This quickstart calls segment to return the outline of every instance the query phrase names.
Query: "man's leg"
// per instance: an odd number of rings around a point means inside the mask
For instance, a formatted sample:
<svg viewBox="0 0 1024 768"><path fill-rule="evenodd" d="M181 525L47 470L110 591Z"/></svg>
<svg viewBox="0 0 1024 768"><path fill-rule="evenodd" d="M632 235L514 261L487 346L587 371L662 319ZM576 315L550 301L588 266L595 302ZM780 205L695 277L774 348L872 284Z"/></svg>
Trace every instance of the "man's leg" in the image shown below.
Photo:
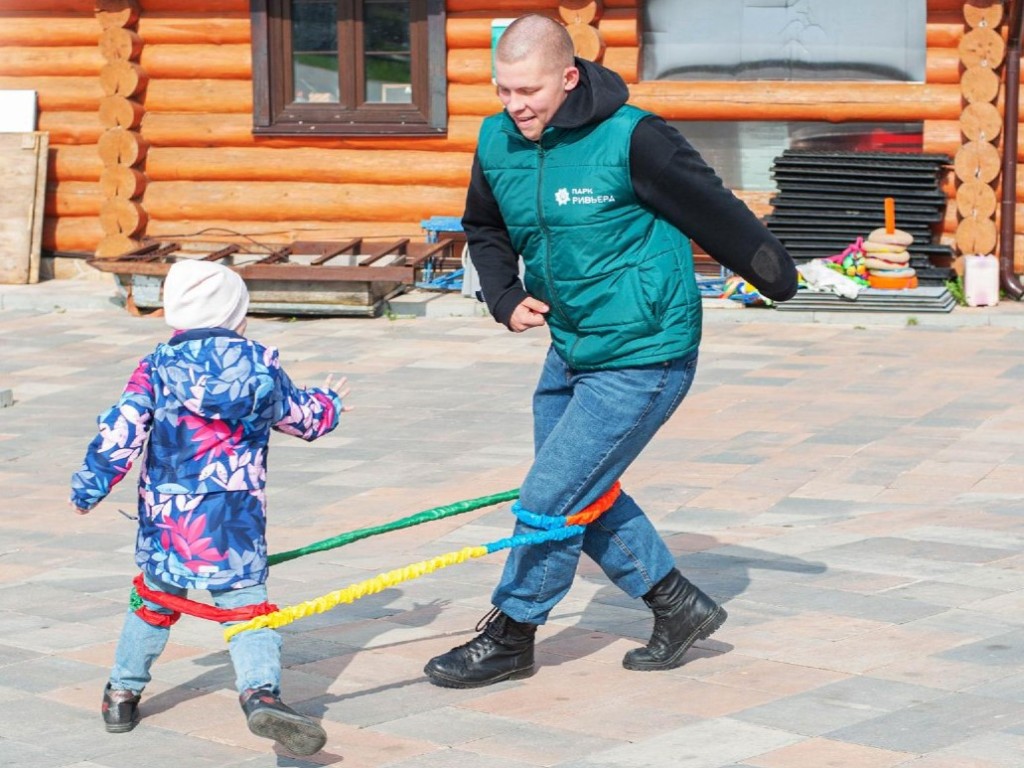
<svg viewBox="0 0 1024 768"><path fill-rule="evenodd" d="M574 372L552 351L548 355L534 399L536 457L520 491L520 505L533 513L560 516L571 514L593 502L619 478L681 402L692 382L697 356L670 363L618 371ZM428 662L425 671L434 683L458 687L485 685L504 679L533 674L533 632L570 588L584 540L582 535L571 539L512 549L491 602L501 611L476 639ZM602 518L610 532L594 539L593 552L606 551L599 560L620 586L633 596L643 595L673 568L673 558L648 520L628 496L622 496ZM516 534L534 530L517 522ZM614 550L605 543L615 534L617 546Z"/></svg>

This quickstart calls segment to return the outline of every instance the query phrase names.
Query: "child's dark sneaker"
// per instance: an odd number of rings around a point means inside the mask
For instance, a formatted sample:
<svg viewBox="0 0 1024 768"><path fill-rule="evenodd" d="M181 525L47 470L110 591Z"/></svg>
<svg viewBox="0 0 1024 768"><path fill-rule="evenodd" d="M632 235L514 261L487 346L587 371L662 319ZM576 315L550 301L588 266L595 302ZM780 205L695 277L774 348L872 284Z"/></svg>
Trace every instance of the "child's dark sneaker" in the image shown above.
<svg viewBox="0 0 1024 768"><path fill-rule="evenodd" d="M107 733L121 733L131 731L137 724L139 720L138 706L141 696L132 690L118 689L112 689L108 682L104 692L101 711Z"/></svg>
<svg viewBox="0 0 1024 768"><path fill-rule="evenodd" d="M322 727L314 721L296 712L282 702L279 697L268 688L246 689L240 696L240 702L250 731L259 736L271 739L279 743L292 754L303 756L312 755L321 750L326 742L327 736Z"/></svg>

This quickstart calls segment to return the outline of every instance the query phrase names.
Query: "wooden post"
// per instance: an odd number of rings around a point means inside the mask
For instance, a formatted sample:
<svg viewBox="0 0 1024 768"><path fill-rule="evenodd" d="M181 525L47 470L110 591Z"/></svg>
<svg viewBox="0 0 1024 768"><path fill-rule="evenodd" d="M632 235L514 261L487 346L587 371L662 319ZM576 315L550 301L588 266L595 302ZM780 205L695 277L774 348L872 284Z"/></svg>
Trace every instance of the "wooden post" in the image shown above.
<svg viewBox="0 0 1024 768"><path fill-rule="evenodd" d="M137 62L143 50L143 39L135 29L140 16L139 0L97 0L95 14L102 30L99 40L100 51L107 62L100 75L100 81L106 95L100 102L99 119L105 130L99 139L97 147L103 166L100 188L103 199L100 210L99 221L104 234L96 248L96 257L116 257L139 246L149 218L141 201L147 183L144 168L147 147L138 130L146 113L140 97L148 82L145 73Z"/></svg>

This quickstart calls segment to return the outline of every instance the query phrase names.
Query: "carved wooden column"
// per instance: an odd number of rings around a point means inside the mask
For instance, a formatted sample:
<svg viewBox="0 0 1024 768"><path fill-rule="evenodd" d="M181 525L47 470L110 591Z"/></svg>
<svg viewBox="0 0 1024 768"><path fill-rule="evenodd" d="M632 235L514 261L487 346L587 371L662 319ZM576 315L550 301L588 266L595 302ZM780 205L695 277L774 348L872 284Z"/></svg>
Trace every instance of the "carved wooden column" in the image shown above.
<svg viewBox="0 0 1024 768"><path fill-rule="evenodd" d="M601 0L560 0L558 10L574 45L576 56L591 61L600 61L604 53L605 45L597 26L603 10Z"/></svg>
<svg viewBox="0 0 1024 768"><path fill-rule="evenodd" d="M1006 44L998 29L1003 17L1003 5L995 0L967 0L963 10L967 29L959 46L959 53L962 66L961 89L964 104L959 123L962 135L966 140L955 155L954 163L957 185L956 201L958 222L955 237L957 254L994 254L997 240L996 210L997 202L995 187L1001 164L998 143L1002 125L1002 117L996 105L1000 87L1000 78L996 71L1005 58Z"/></svg>
<svg viewBox="0 0 1024 768"><path fill-rule="evenodd" d="M141 200L146 184L144 165L147 148L139 130L144 113L142 98L147 82L146 74L137 62L144 43L136 31L140 10L138 0L97 0L95 15L102 29L99 45L102 54L107 62L99 75L104 92L99 111L100 122L105 129L98 142L98 151L104 165L99 184L103 200L100 212L100 222L105 235L96 248L97 257L115 257L139 247L148 219Z"/></svg>

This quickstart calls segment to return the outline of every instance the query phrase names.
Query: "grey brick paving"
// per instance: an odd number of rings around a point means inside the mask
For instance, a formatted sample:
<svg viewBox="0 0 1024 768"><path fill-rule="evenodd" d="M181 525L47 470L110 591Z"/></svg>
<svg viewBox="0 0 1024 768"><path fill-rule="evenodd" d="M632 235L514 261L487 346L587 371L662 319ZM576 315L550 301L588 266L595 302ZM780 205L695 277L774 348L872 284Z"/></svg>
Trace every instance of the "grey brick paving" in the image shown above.
<svg viewBox="0 0 1024 768"><path fill-rule="evenodd" d="M129 593L134 525L134 472L95 513L79 519L66 508L66 483L94 429L96 414L113 402L136 361L166 335L160 320L135 317L77 285L71 293L84 308L58 312L18 297L41 295L0 285L0 389L12 389L15 403L0 413L0 765L25 768L217 767L484 768L778 768L835 767L1018 768L1024 740L1024 473L1024 367L1014 358L1024 339L1024 307L1011 305L907 321L903 318L709 309L698 378L688 400L623 481L661 529L683 572L729 607L730 621L713 637L696 645L678 671L641 675L621 669L620 655L648 635L652 619L643 604L620 594L590 562L537 638L538 674L527 680L469 691L434 688L421 674L428 657L469 638L501 570L500 555L450 568L282 628L285 696L300 710L321 718L330 736L326 751L307 760L290 757L247 733L235 701L232 672L219 628L187 617L181 621L144 697L142 724L129 735L106 735L96 711ZM348 374L355 407L337 433L311 445L274 437L269 492L271 550L280 551L449 502L515 488L530 464L530 395L546 345L543 334L510 335L485 317L442 313L415 319L252 320L251 335L281 348L285 366L297 381L319 383L329 371ZM401 565L508 534L508 504L275 566L269 588L279 605L306 600Z"/></svg>

